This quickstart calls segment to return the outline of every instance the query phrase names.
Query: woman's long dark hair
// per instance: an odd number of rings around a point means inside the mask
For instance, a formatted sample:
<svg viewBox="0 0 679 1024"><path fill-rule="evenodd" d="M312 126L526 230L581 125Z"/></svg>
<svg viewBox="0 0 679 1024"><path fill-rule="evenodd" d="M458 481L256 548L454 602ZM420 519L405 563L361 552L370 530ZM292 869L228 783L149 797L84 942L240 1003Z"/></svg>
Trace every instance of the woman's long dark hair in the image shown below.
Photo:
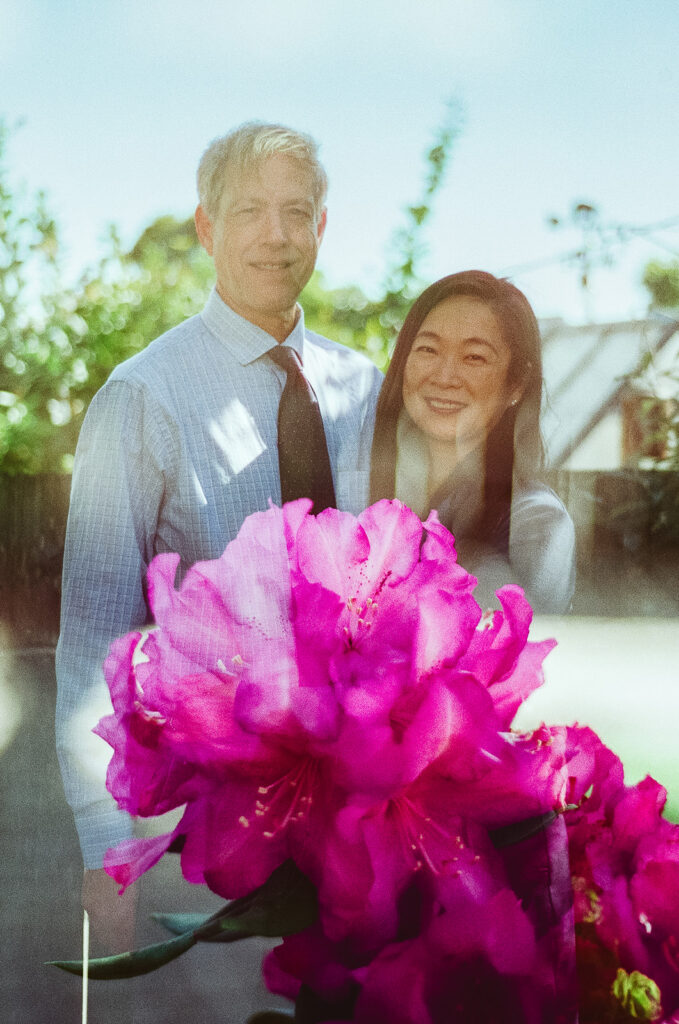
<svg viewBox="0 0 679 1024"><path fill-rule="evenodd" d="M403 381L405 365L414 341L427 315L441 302L452 297L464 296L478 299L488 306L496 317L511 353L508 384L521 387L521 397L516 406L510 406L490 433L486 442L484 505L483 513L474 535L490 541L505 555L508 549L513 474L526 481L542 467L543 449L539 426L542 391L542 366L539 328L531 306L522 292L509 282L482 271L471 270L446 276L428 287L413 304L399 333L392 359L379 396L371 461L371 502L394 497L397 448L396 437L397 425L403 405Z"/></svg>

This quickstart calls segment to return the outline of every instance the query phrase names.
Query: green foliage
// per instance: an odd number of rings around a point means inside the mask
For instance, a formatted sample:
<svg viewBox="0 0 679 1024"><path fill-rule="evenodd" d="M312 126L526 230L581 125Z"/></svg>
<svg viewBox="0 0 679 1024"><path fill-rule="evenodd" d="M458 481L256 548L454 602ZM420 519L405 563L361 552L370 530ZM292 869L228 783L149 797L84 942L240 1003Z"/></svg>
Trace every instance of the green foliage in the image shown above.
<svg viewBox="0 0 679 1024"><path fill-rule="evenodd" d="M620 509L618 515L622 522L631 522L636 516L642 524L647 520L652 542L657 546L675 546L679 540L679 368L670 362L661 369L662 356L649 351L642 362L639 371L628 378L631 385L645 393L639 404L639 423L643 440L639 452L629 470L630 476L638 481L639 498ZM637 472L640 470L653 470L657 472Z"/></svg>
<svg viewBox="0 0 679 1024"><path fill-rule="evenodd" d="M671 365L662 370L656 363L661 362L650 352L643 361L639 372L630 378L631 383L649 393L641 405L640 412L643 440L641 455L638 461L641 467L674 472L660 473L655 476L649 499L653 514L653 532L661 540L675 544L679 534L679 493L675 481L679 468L679 368ZM668 263L652 260L646 265L642 279L651 296L651 307L674 312L674 317L679 317L679 261L675 260Z"/></svg>
<svg viewBox="0 0 679 1024"><path fill-rule="evenodd" d="M640 460L642 467L679 471L679 368L674 361L670 361L653 352L647 352L638 370L628 378L631 384L647 394L640 406L641 424L644 438ZM674 340L671 336L666 343L668 348L673 345ZM673 331L670 324L668 331Z"/></svg>
<svg viewBox="0 0 679 1024"><path fill-rule="evenodd" d="M422 238L423 230L432 215L434 198L441 186L453 145L461 130L462 120L460 109L451 101L430 147L425 154L425 173L422 194L415 203L406 207L404 225L396 231L388 250L395 254L387 268L381 296L370 300L355 286L327 291L320 273L316 272L300 297L308 326L316 331L364 352L383 370L388 364L395 338L414 298L425 287L418 270L426 250Z"/></svg>
<svg viewBox="0 0 679 1024"><path fill-rule="evenodd" d="M254 936L279 937L297 933L314 924L318 917L318 901L315 887L291 859L277 867L262 885L245 896L232 901L208 917L192 914L153 915L175 934L175 938L136 950L88 961L88 976L95 980L117 980L140 976L154 971L175 959L199 942L213 942L230 943ZM52 961L47 964L76 975L83 975L83 961Z"/></svg>
<svg viewBox="0 0 679 1024"><path fill-rule="evenodd" d="M0 474L34 473L70 469L82 418L91 399L117 364L143 349L149 341L201 309L214 278L213 264L197 240L192 218L183 221L167 216L157 219L143 233L129 253L125 253L112 227L105 257L72 288L64 288L59 260L60 246L56 227L41 196L22 203L10 186L5 160L9 132L0 120ZM416 202L406 208L404 226L397 232L389 249L395 256L387 269L382 296L371 300L356 286L328 290L319 271L315 273L301 297L308 327L366 353L383 369L387 364L391 345L415 294L423 287L417 271L424 249L421 239L459 127L460 115L451 104L426 156L423 191Z"/></svg>
<svg viewBox="0 0 679 1024"><path fill-rule="evenodd" d="M656 260L651 260L645 267L642 280L645 287L649 290L651 297L651 306L658 308L672 310L679 310L679 261L675 260L666 264Z"/></svg>
<svg viewBox="0 0 679 1024"><path fill-rule="evenodd" d="M61 392L59 381L74 373L66 329L70 328L68 303L57 302L53 293L57 269L56 261L58 249L55 225L46 210L43 196L38 195L29 214L21 210L7 181L5 154L8 130L4 123L0 123L0 466L5 472L36 471L41 468L41 453L50 454L54 426L51 408L58 419ZM42 285L42 296L31 295L28 277L36 269ZM45 377L52 377L46 394Z"/></svg>
<svg viewBox="0 0 679 1024"><path fill-rule="evenodd" d="M180 222L170 217L160 218L145 231L130 254L125 254L112 228L106 256L95 269L84 276L75 288L65 288L61 282L58 234L42 195L22 204L9 185L4 160L8 135L6 126L0 122L0 473L8 475L69 469L83 415L94 394L104 382L115 365L144 348L150 340L202 308L213 277L211 262L198 242L192 220Z"/></svg>
<svg viewBox="0 0 679 1024"><path fill-rule="evenodd" d="M78 292L78 314L87 326L87 336L81 352L86 372L79 395L86 404L107 378L114 366L143 349L150 341L202 308L213 279L212 264L197 240L192 219L180 222L171 217L163 217L153 223L144 233L129 254L123 253L114 230L110 236L110 252L92 276L83 280Z"/></svg>

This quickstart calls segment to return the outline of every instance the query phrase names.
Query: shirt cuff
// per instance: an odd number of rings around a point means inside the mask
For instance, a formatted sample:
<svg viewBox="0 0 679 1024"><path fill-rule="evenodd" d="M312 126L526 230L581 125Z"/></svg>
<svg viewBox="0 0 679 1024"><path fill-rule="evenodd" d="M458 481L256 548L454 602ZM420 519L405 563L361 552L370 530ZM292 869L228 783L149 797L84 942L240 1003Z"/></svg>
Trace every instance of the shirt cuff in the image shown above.
<svg viewBox="0 0 679 1024"><path fill-rule="evenodd" d="M112 800L105 800L88 806L74 815L85 869L98 869L102 867L104 854L110 848L125 840L133 837L132 817L126 812L120 810Z"/></svg>

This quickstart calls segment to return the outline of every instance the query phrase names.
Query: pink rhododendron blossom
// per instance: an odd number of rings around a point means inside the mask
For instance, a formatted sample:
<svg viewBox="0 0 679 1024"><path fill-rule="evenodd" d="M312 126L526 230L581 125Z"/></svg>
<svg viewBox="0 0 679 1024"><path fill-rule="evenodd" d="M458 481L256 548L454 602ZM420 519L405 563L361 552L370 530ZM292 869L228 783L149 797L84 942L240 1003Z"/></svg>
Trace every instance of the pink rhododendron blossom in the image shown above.
<svg viewBox="0 0 679 1024"><path fill-rule="evenodd" d="M352 1020L359 1024L441 1024L445 1021L573 1021L573 914L577 927L582 1021L615 1019L616 979L632 1001L660 988L664 1020L675 1021L679 998L679 827L662 818L666 791L651 778L627 787L620 761L589 728L545 726L523 735L511 729L517 709L543 681L542 663L554 643L529 641L532 612L519 586L498 590L501 610L484 614L473 597L476 580L457 563L454 540L433 512L424 523L399 501L380 501L357 517L330 508L313 517L307 500L252 515L219 559L195 564L177 581L178 556L161 554L148 567L148 599L156 627L147 637L134 632L112 643L104 668L114 708L96 730L114 748L106 782L122 809L144 817L183 807L178 825L166 835L123 843L106 854L105 868L124 887L179 845L184 876L230 899L248 894L290 857L315 885L320 909L318 924L284 940L266 960L265 977L272 990L328 1004L327 1022Z"/></svg>
<svg viewBox="0 0 679 1024"><path fill-rule="evenodd" d="M500 890L505 881L498 856L485 833L475 835L476 844L472 844L470 835L463 829L463 835L456 835L454 844L446 844L443 832L438 838L438 852L441 858L433 871L421 871L411 876L410 887L399 902L397 928L391 937L370 935L372 942L368 945L366 922L371 920L371 906L363 906L366 920L357 924L360 914L359 901L351 908L336 906L336 916L324 915L323 923L294 936L289 936L271 953L277 967L271 978L279 992L293 981L305 983L326 1000L345 999L364 982L372 961L390 941L417 934L432 927L446 905L454 902L458 929L475 929L478 910ZM366 844L373 858L384 858L389 862L386 871L378 873L379 884L385 891L369 894L368 903L390 905L390 884L403 891L403 878L393 879L392 873L399 870L399 857L394 851L394 822L376 820L361 823L368 834ZM327 933L328 925L341 918L343 909L352 920L354 932L338 932L331 939ZM354 862L344 866L349 874L357 867ZM396 817L400 809L390 807L390 817ZM456 902L453 898L456 890L461 890ZM280 970L287 980L281 985ZM512 897L512 906L517 904L516 897ZM458 819L458 829L464 826Z"/></svg>
<svg viewBox="0 0 679 1024"><path fill-rule="evenodd" d="M132 839L123 841L114 848L110 849L105 853L103 865L109 875L115 878L120 885L122 891L142 874L156 864L167 850L175 837L175 833L168 833L162 835L141 840Z"/></svg>
<svg viewBox="0 0 679 1024"><path fill-rule="evenodd" d="M501 855L490 846L487 835L464 836L469 842L459 839L435 873L420 873L399 908L400 941L382 943L375 956L360 950L355 940L330 942L318 927L288 938L270 954L270 971L265 973L276 992L289 992L302 981L328 1001L345 1000L351 993L351 975L359 987L355 1009L347 1018L363 1024L385 1022L440 1022L456 1019L467 1021L573 1021L575 1017L575 992L568 975L568 945L574 940L565 936L565 953L556 945L540 914L535 916L508 887ZM528 896L550 899L548 894L530 884L531 873L520 866L513 871L529 885ZM526 850L517 849L517 862L526 861ZM534 865L537 872L552 870L547 863ZM561 908L554 919L559 930Z"/></svg>
<svg viewBox="0 0 679 1024"><path fill-rule="evenodd" d="M445 872L459 870L471 863L479 863L483 855L493 857L493 867L497 870L495 855L486 830L462 819L445 800L445 787L439 777L425 775L402 793L382 803L367 808L357 800L346 805L336 818L333 844L335 856L327 858L323 864L317 882L325 930L332 939L339 940L350 936L354 945L361 950L372 949L396 938L400 927L399 898L412 883L431 889Z"/></svg>
<svg viewBox="0 0 679 1024"><path fill-rule="evenodd" d="M351 943L330 941L319 924L296 934L285 937L281 944L274 948L264 962L264 977L269 990L278 994L296 998L302 985L306 985L328 1002L342 1002L357 998L359 983L355 976L355 971L369 962L369 957L361 957Z"/></svg>
<svg viewBox="0 0 679 1024"><path fill-rule="evenodd" d="M553 727L549 730L544 726L530 734L498 733L500 741L492 750L482 749L464 764L454 750L445 753L435 768L449 780L448 796L458 813L493 828L505 825L552 810L563 808L568 784L564 762L564 730Z"/></svg>
<svg viewBox="0 0 679 1024"><path fill-rule="evenodd" d="M490 1019L503 999L537 1022L545 988L543 944L512 886L516 884L489 831L564 808L567 801L593 787L590 806L573 825L613 822L618 790L604 787L611 770L600 746L571 730L543 726L528 735L511 731L518 706L543 682L542 663L553 643L528 641L531 610L518 586L497 592L503 609L484 616L473 595L476 580L457 563L453 538L432 513L425 523L398 501L380 501L357 517L332 509L312 517L305 500L252 515L219 559L195 564L177 581L178 557L160 554L148 569L148 597L156 628L142 641L137 633L115 641L105 665L114 711L97 728L113 748L107 784L123 808L144 817L183 806L183 815L173 832L150 840L130 840L107 854L105 868L124 887L155 863L171 845L180 845L184 876L231 899L251 892L289 857L314 882L321 916L315 929L286 939L266 968L271 987L292 994L305 985L326 999L356 1000L356 1021L442 1021L452 998L465 1020ZM650 848L635 898L654 909L656 872ZM594 890L598 869L585 844L576 853ZM633 839L633 809L622 805L617 826ZM559 911L564 929L570 909Z"/></svg>
<svg viewBox="0 0 679 1024"><path fill-rule="evenodd" d="M532 928L515 896L507 890L489 892L485 886L479 895L461 879L451 880L441 911L416 938L386 947L361 974L362 985L353 1020L358 1024L444 1024L459 1019L471 1024L498 1020L538 1024L547 1018L542 1014L542 975L545 967L540 961Z"/></svg>
<svg viewBox="0 0 679 1024"><path fill-rule="evenodd" d="M667 792L656 781L648 777L634 786L625 786L621 762L590 729L569 729L569 768L579 763L580 777L574 791L581 799L580 805L566 813L572 874L574 878L576 921L585 926L588 949L595 942L613 955L617 964L629 972L638 971L654 981L661 989L664 1012L673 1013L679 1001L679 827L661 818Z"/></svg>
<svg viewBox="0 0 679 1024"><path fill-rule="evenodd" d="M338 859L330 848L335 840L371 864L364 830L349 836L340 821L359 807L367 819L398 818L393 808L418 805L408 789L430 772L431 803L447 799L454 785L453 763L472 765L476 782L488 771L497 785L498 763L507 784L495 803L510 806L509 793L523 790L521 741L506 738L508 680L521 677L525 694L541 682L540 662L549 646L526 644L530 608L516 587L501 596L506 610L494 616L489 628L478 629L482 614L472 595L476 580L455 562L453 538L432 515L425 525L400 502L380 502L357 517L331 509L312 517L305 500L251 516L220 559L192 566L176 588L177 556L159 555L149 567L147 592L156 627L137 654L138 634L121 639L113 647L105 667L115 710L98 728L115 749L107 777L112 792L130 813L147 815L186 805L185 815L172 836L183 836L182 868L188 879L206 882L225 896L233 897L262 882L276 865L291 855L323 887ZM124 884L144 870L159 848L142 841L107 861L109 870ZM530 804L516 803L517 812L559 803L558 759L553 758L554 784ZM409 851L393 869L405 882L421 861ZM374 858L368 875L380 870ZM330 888L339 897L336 877Z"/></svg>

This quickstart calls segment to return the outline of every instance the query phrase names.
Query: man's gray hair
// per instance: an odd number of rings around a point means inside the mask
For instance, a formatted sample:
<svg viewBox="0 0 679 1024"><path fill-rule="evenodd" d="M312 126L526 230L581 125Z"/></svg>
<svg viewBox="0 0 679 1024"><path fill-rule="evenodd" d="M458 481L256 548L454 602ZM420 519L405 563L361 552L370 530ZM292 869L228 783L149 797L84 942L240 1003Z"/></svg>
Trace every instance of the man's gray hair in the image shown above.
<svg viewBox="0 0 679 1024"><path fill-rule="evenodd" d="M327 192L327 175L319 159L317 144L311 136L293 130L282 125L251 121L241 125L225 135L212 141L201 157L197 173L197 186L200 203L212 221L216 217L228 178L249 171L263 160L278 154L288 155L302 162L311 172L316 212L319 216L324 205Z"/></svg>

